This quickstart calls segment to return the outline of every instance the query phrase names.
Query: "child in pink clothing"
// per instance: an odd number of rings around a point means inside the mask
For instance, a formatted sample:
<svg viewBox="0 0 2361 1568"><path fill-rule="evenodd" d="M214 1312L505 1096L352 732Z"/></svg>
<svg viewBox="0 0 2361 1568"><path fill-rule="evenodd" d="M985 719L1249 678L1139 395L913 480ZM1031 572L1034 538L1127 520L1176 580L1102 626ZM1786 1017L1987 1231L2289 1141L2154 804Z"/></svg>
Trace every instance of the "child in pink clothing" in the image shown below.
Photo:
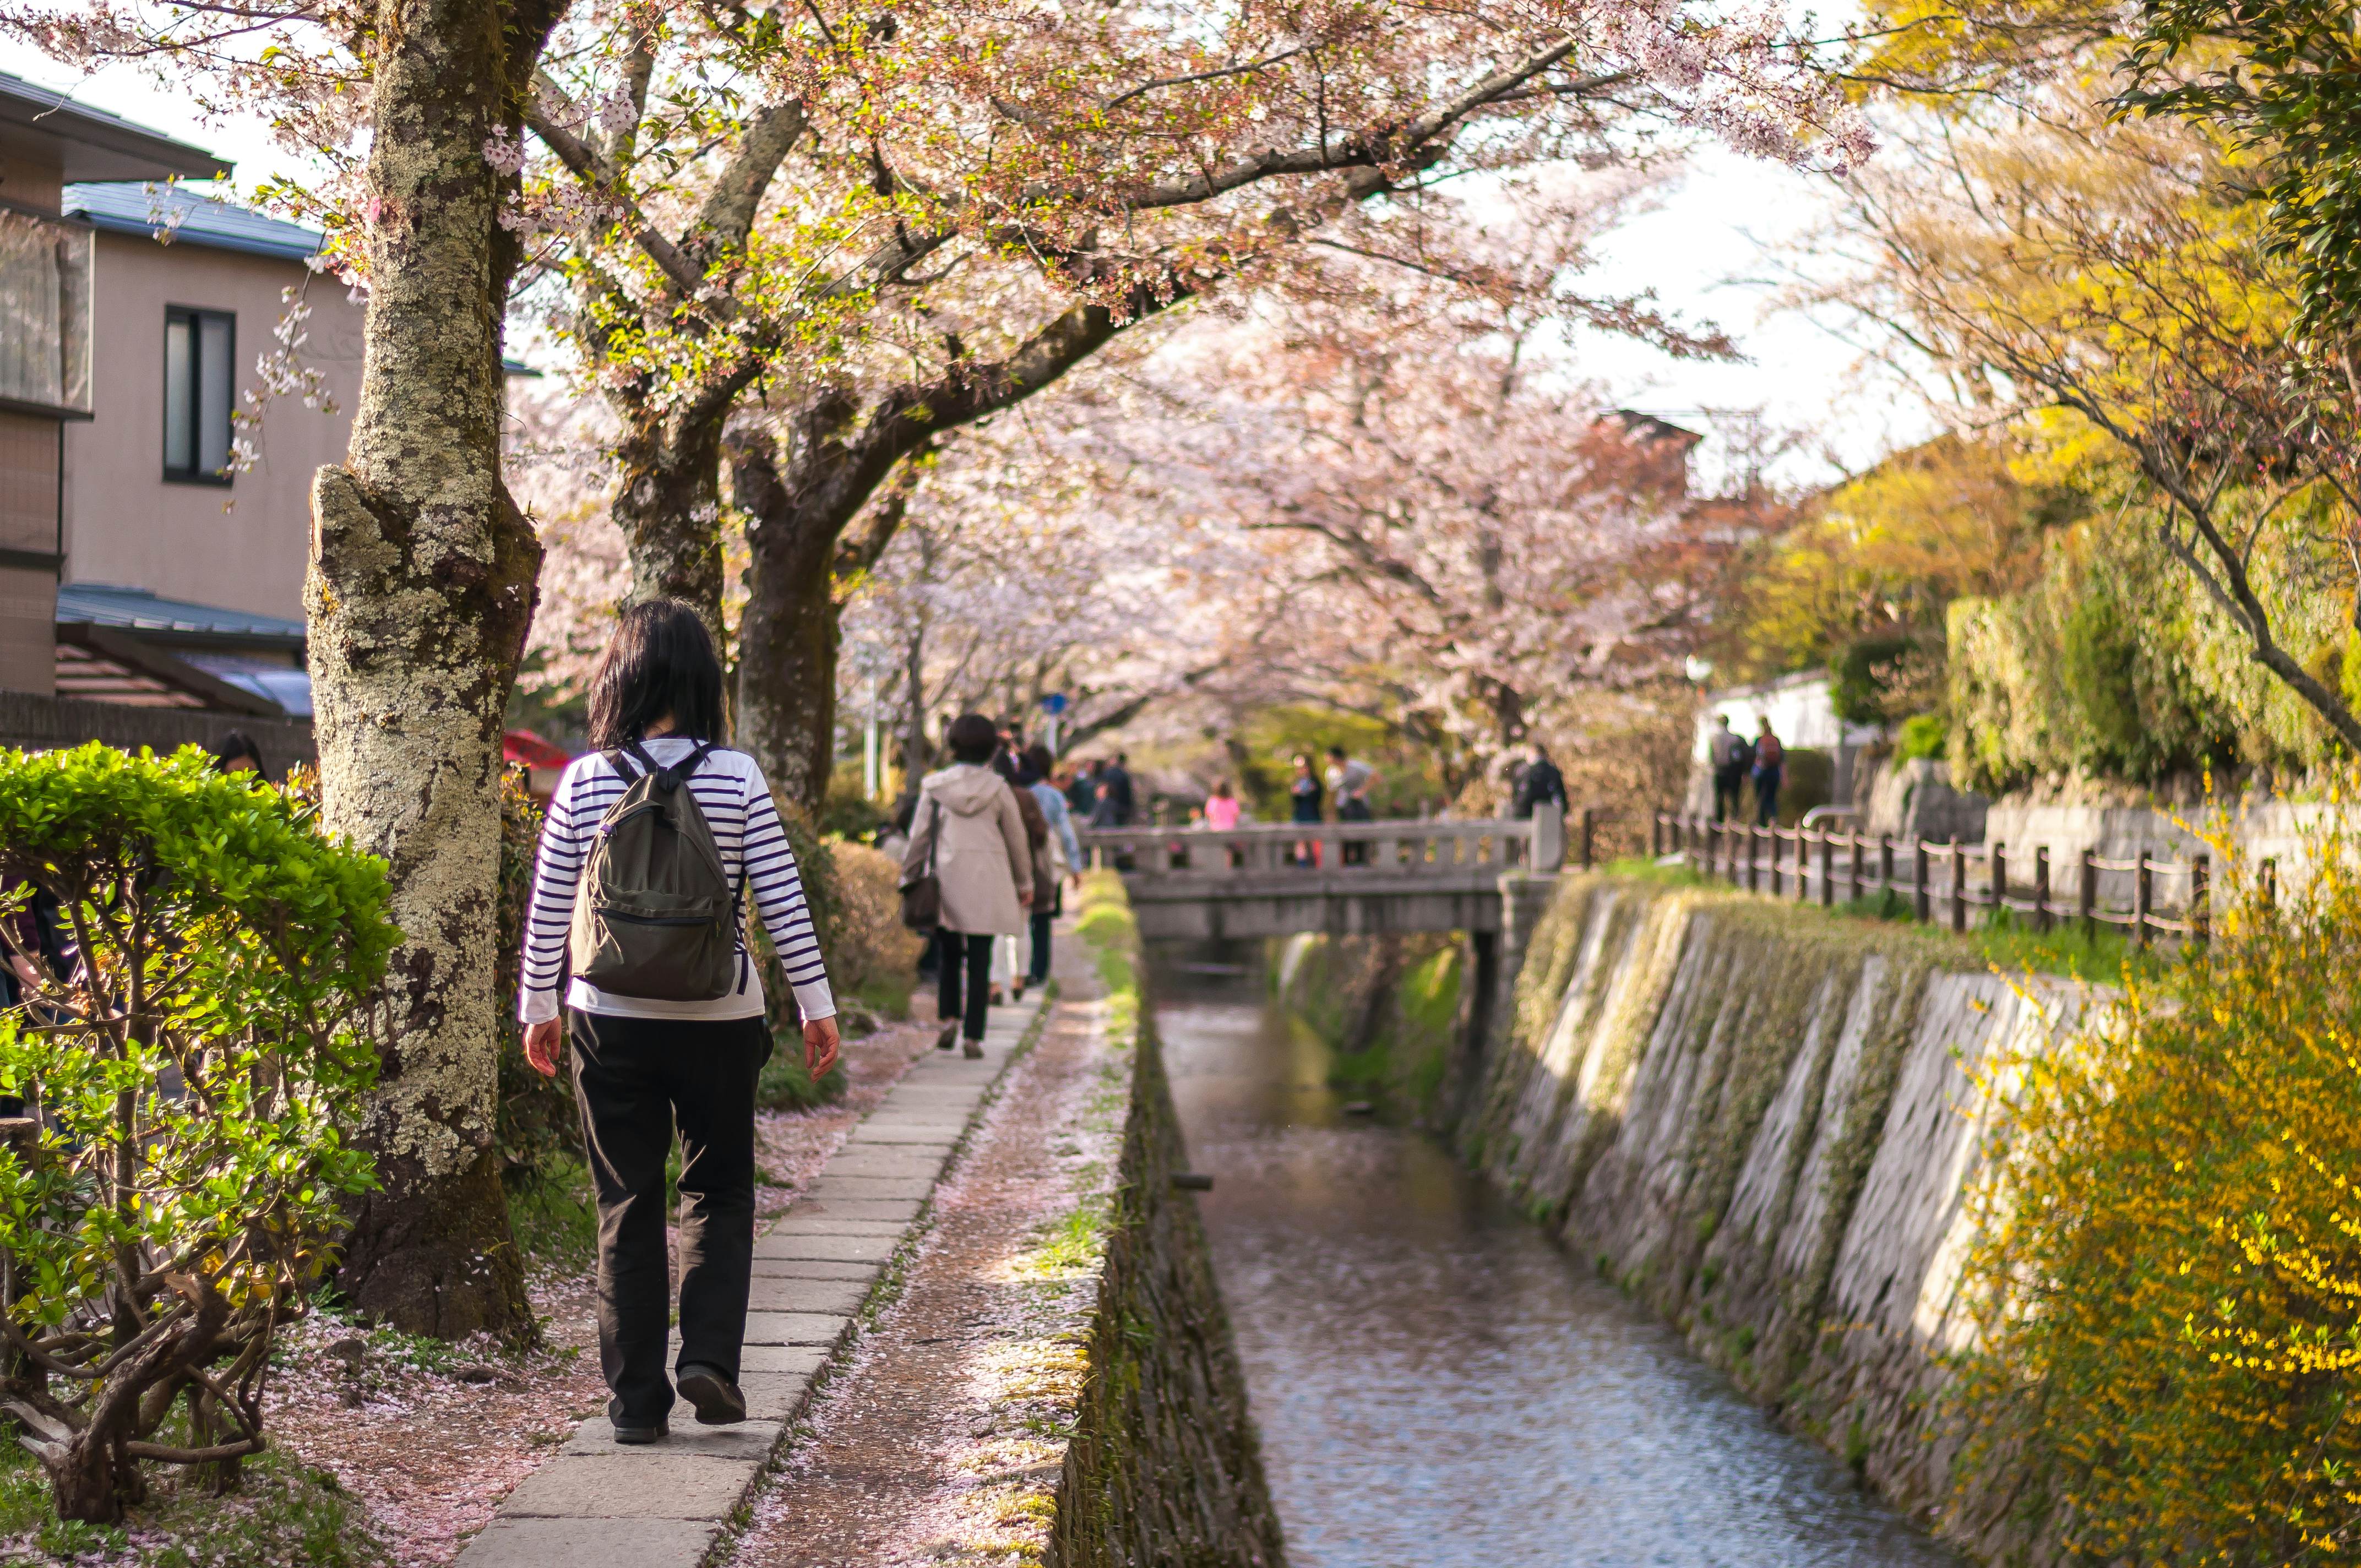
<svg viewBox="0 0 2361 1568"><path fill-rule="evenodd" d="M1204 805L1204 817L1207 827L1213 830L1225 831L1237 828L1242 805L1233 792L1230 780L1218 780Z"/></svg>

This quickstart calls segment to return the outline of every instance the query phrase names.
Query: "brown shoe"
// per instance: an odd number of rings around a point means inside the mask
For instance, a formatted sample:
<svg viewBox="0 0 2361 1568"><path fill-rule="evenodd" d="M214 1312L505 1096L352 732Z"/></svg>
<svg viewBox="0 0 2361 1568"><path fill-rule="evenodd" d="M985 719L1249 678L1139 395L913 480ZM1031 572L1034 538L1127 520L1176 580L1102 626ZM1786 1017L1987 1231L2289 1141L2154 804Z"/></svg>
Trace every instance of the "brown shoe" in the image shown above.
<svg viewBox="0 0 2361 1568"><path fill-rule="evenodd" d="M963 1056L968 1059L980 1059L985 1055L981 1041L970 1039L964 1042Z"/></svg>
<svg viewBox="0 0 2361 1568"><path fill-rule="evenodd" d="M948 1051L952 1048L958 1038L960 1031L960 1022L955 1020L942 1024L936 1041L936 1048Z"/></svg>

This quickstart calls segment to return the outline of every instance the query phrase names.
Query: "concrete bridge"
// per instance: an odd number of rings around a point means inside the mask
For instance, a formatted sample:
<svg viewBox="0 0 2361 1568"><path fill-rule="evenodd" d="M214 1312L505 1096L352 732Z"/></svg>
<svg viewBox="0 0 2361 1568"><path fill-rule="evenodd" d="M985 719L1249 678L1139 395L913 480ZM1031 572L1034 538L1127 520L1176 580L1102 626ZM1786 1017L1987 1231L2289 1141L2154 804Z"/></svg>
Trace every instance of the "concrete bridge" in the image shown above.
<svg viewBox="0 0 2361 1568"><path fill-rule="evenodd" d="M1342 935L1457 931L1488 934L1503 929L1503 881L1553 877L1566 859L1565 820L1554 806L1543 805L1531 819L1391 819L1358 823L1267 824L1224 831L1145 827L1082 830L1085 858L1121 872L1143 939L1257 938L1309 932Z"/></svg>

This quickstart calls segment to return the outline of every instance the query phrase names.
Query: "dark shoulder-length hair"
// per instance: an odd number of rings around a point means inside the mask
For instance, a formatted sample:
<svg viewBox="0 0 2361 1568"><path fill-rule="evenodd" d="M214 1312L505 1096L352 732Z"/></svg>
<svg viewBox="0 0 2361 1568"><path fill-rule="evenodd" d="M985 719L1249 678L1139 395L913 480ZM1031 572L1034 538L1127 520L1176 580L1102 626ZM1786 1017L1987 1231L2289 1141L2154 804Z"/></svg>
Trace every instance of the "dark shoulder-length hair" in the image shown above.
<svg viewBox="0 0 2361 1568"><path fill-rule="evenodd" d="M605 751L643 738L648 726L669 714L675 721L668 734L698 740L724 742L723 673L712 637L692 608L675 599L653 599L631 606L622 613L617 630L592 672L589 698L589 744Z"/></svg>

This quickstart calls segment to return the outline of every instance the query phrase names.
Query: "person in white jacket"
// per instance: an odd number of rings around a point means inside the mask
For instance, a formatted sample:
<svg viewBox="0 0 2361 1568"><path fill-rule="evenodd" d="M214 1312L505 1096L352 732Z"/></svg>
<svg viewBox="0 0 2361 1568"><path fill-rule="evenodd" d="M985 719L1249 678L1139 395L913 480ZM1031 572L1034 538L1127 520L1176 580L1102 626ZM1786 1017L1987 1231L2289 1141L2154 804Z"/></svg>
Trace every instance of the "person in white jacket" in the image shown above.
<svg viewBox="0 0 2361 1568"><path fill-rule="evenodd" d="M988 765L999 741L994 725L981 714L966 714L954 720L946 735L955 763L924 778L901 868L904 886L931 872L940 887L940 915L937 936L939 972L939 1014L943 1025L936 1044L947 1050L964 1034L966 1056L980 1058L989 1002L994 937L1024 932L1034 892L1030 849L1022 817L1010 785Z"/></svg>

